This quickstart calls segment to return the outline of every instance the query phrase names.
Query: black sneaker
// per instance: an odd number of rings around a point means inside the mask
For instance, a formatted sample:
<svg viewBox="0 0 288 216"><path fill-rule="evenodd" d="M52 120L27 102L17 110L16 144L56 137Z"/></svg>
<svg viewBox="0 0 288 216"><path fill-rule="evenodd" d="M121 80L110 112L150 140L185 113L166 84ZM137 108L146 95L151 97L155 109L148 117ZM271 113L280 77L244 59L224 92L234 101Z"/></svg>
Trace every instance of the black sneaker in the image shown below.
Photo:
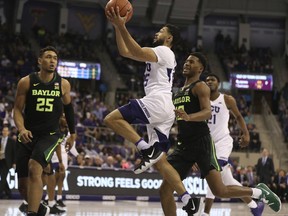
<svg viewBox="0 0 288 216"><path fill-rule="evenodd" d="M28 210L28 204L25 204L24 201L19 207L18 209L20 209L18 210L24 214L26 214Z"/></svg>
<svg viewBox="0 0 288 216"><path fill-rule="evenodd" d="M57 205L59 205L61 207L66 207L66 205L64 204L62 199L56 201Z"/></svg>
<svg viewBox="0 0 288 216"><path fill-rule="evenodd" d="M49 215L50 212L50 208L46 205L42 203L40 203L40 206L39 206L37 215L40 216L45 216Z"/></svg>
<svg viewBox="0 0 288 216"><path fill-rule="evenodd" d="M46 199L42 201L43 204L47 206L48 206L48 199L47 201Z"/></svg>
<svg viewBox="0 0 288 216"><path fill-rule="evenodd" d="M154 145L147 149L141 150L142 159L140 163L141 164L138 164L134 170L135 175L136 174L139 174L145 171L151 167L153 165L158 162L164 153L158 149L155 145Z"/></svg>
<svg viewBox="0 0 288 216"><path fill-rule="evenodd" d="M188 205L183 206L182 209L187 212L188 216L192 216L196 213L198 212L200 203L200 198L194 197L195 198L190 198L187 204Z"/></svg>
<svg viewBox="0 0 288 216"><path fill-rule="evenodd" d="M52 206L54 207L50 207L49 205L50 210L50 214L59 214L57 215L65 213L67 211L59 209L57 206L57 204L56 204L54 205Z"/></svg>

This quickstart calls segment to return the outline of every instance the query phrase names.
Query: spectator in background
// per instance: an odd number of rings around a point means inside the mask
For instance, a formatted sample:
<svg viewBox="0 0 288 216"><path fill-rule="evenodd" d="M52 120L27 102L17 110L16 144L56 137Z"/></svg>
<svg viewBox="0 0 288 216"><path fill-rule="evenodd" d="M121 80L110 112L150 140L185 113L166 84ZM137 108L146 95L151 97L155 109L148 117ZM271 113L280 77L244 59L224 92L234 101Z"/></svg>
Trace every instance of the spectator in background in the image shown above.
<svg viewBox="0 0 288 216"><path fill-rule="evenodd" d="M287 189L287 186L285 172L283 169L280 169L276 175L272 177L272 186L271 188L273 192L277 194L282 202L283 202L285 197L285 193Z"/></svg>
<svg viewBox="0 0 288 216"><path fill-rule="evenodd" d="M269 157L269 151L265 148L263 148L262 152L262 156L259 158L256 167L257 182L262 182L271 187L271 179L275 172L273 159Z"/></svg>
<svg viewBox="0 0 288 216"><path fill-rule="evenodd" d="M251 187L255 187L255 178L253 170L253 167L249 165L250 166L247 166L246 174L248 181L248 186Z"/></svg>
<svg viewBox="0 0 288 216"><path fill-rule="evenodd" d="M6 178L8 174L10 168L16 168L16 154L15 156L16 148L16 144L14 140L9 136L9 128L5 125L2 130L2 136L0 140L0 178L1 176L0 185L0 198L6 198L10 199L11 197L11 191L7 182ZM5 195L3 193L4 191Z"/></svg>
<svg viewBox="0 0 288 216"><path fill-rule="evenodd" d="M108 156L105 161L102 165L101 167L107 169L113 169L115 167L114 164L115 161L113 156Z"/></svg>
<svg viewBox="0 0 288 216"><path fill-rule="evenodd" d="M249 130L250 136L250 140L249 149L254 152L259 152L261 147L261 143L259 135L259 133L254 130L250 131L252 130Z"/></svg>

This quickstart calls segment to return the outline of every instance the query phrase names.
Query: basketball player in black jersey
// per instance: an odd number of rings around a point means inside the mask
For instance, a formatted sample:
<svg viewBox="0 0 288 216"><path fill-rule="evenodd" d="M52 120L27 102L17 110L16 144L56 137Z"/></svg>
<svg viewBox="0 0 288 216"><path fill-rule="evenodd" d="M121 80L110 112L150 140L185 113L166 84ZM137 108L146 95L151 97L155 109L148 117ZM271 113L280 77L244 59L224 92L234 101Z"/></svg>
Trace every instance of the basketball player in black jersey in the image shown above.
<svg viewBox="0 0 288 216"><path fill-rule="evenodd" d="M211 117L210 94L210 90L206 83L199 80L201 74L205 68L207 63L205 56L200 53L193 53L188 56L185 62L183 69L183 74L186 78L185 85L174 95L173 102L175 106L176 119L178 124L178 144L173 152L167 159L179 174L182 180L186 178L193 165L198 167L201 173L201 177L206 179L209 186L215 196L225 198L252 197L258 199L266 199L269 206L276 212L280 211L281 207L281 203L279 197L275 194L264 184L257 185L257 188L252 188L237 186L225 186L222 181L220 171L221 169L217 161L214 144L210 136L210 132L206 122ZM174 188L164 178L160 190L160 197L163 210L166 216L176 216L176 207L173 196ZM190 199L190 203L182 208L190 215L192 215L197 211L199 206Z"/></svg>
<svg viewBox="0 0 288 216"><path fill-rule="evenodd" d="M14 110L14 119L19 132L18 138L19 146L17 162L16 167L19 180L19 191L28 203L28 210L27 215L46 215L42 212L37 214L42 196L43 190L43 185L41 177L43 170L48 164L52 156L55 149L61 140L61 134L59 130L59 120L64 110L69 129L71 134L70 138L66 143L67 150L71 148L76 138L74 120L74 111L71 102L70 91L71 87L69 82L61 77L56 71L58 60L58 51L53 47L49 46L40 50L38 59L38 63L40 70L20 79L17 88Z"/></svg>

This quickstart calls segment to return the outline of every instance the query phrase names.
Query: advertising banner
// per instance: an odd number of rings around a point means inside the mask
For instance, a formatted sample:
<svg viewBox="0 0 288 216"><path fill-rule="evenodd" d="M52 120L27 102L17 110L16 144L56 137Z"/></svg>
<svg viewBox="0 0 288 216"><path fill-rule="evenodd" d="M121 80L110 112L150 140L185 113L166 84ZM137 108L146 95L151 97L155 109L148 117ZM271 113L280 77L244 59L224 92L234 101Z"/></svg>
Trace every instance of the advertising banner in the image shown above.
<svg viewBox="0 0 288 216"><path fill-rule="evenodd" d="M77 166L70 166L66 171L66 177L63 186L63 193L66 199L87 200L113 200L120 199L143 200L159 200L159 188L162 182L162 178L158 172L147 172L137 175L131 170L100 169L89 167L81 168ZM199 174L190 174L183 182L188 192L193 195L198 196L204 196L206 193L207 182L200 178ZM15 173L14 169L11 169L7 177L8 183L14 194L18 194L18 186L17 173Z"/></svg>

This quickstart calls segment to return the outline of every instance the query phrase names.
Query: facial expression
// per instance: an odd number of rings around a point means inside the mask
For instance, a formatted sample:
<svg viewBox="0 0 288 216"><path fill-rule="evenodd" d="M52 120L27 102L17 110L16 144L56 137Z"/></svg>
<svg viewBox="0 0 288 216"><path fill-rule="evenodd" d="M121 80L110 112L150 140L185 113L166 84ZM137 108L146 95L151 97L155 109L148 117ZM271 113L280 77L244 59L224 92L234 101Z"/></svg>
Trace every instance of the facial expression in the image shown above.
<svg viewBox="0 0 288 216"><path fill-rule="evenodd" d="M167 39L171 38L172 36L169 32L167 27L162 27L164 28L161 28L159 32L156 33L154 37L153 44L155 47L161 45L163 45Z"/></svg>
<svg viewBox="0 0 288 216"><path fill-rule="evenodd" d="M38 58L38 62L40 66L41 69L46 72L53 73L56 69L58 61L58 59L57 54L53 51L49 51L44 52L42 57L40 57Z"/></svg>
<svg viewBox="0 0 288 216"><path fill-rule="evenodd" d="M189 55L184 64L183 68L183 72L182 72L184 76L194 76L196 74L200 74L202 72L203 68L202 64L200 63L198 58L196 56L190 55Z"/></svg>
<svg viewBox="0 0 288 216"><path fill-rule="evenodd" d="M217 78L213 76L209 76L205 79L207 80L205 81L209 88L210 88L211 92L216 91L218 88L219 84Z"/></svg>
<svg viewBox="0 0 288 216"><path fill-rule="evenodd" d="M7 137L9 135L9 131L8 127L3 127L2 131L2 135L3 137Z"/></svg>

